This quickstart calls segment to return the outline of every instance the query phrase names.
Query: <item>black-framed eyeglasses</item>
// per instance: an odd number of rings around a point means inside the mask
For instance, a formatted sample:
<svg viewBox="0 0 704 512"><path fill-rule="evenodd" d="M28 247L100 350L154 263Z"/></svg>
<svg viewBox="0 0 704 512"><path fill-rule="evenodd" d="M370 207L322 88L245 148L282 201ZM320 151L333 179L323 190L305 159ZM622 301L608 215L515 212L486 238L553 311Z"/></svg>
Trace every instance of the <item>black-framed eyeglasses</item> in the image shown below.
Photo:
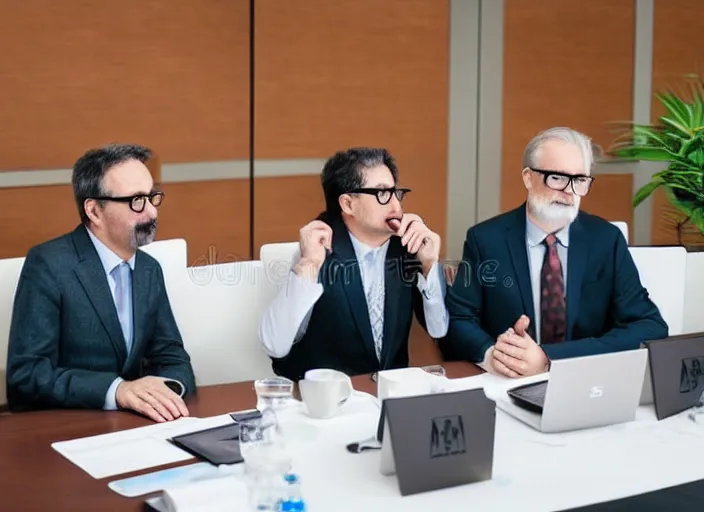
<svg viewBox="0 0 704 512"><path fill-rule="evenodd" d="M399 202L403 201L407 193L411 192L411 189L407 188L402 188L393 187L389 188L360 188L351 190L349 193L358 193L372 195L376 196L377 201L382 205L385 205L389 203L393 195L395 195Z"/></svg>
<svg viewBox="0 0 704 512"><path fill-rule="evenodd" d="M131 210L137 213L143 212L146 206L147 200L155 207L159 207L163 201L164 196L164 192L159 191L148 194L137 194L130 196L115 197L113 196L103 196L90 198L95 200L112 201L128 203Z"/></svg>
<svg viewBox="0 0 704 512"><path fill-rule="evenodd" d="M551 189L559 191L564 191L571 185L574 194L580 196L586 196L589 192L595 179L593 176L585 175L574 175L552 170L545 170L533 168L528 169L543 175L544 184Z"/></svg>

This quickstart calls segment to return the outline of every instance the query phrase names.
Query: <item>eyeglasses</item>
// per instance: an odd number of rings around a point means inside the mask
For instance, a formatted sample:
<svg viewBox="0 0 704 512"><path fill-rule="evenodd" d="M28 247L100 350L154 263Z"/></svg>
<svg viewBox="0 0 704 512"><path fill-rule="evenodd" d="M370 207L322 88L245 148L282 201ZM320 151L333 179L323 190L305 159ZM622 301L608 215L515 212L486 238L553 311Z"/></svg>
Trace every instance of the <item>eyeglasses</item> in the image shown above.
<svg viewBox="0 0 704 512"><path fill-rule="evenodd" d="M129 203L129 206L131 210L137 213L143 212L146 206L147 199L155 207L159 207L163 201L165 193L160 191L158 192L153 192L149 194L138 194L130 196L115 197L109 196L94 197L90 199L112 201Z"/></svg>
<svg viewBox="0 0 704 512"><path fill-rule="evenodd" d="M372 195L376 196L377 201L382 205L386 205L390 202L392 195L395 195L399 202L403 201L404 197L408 193L412 191L407 188L400 188L392 187L390 188L360 188L352 190L348 193L358 193Z"/></svg>
<svg viewBox="0 0 704 512"><path fill-rule="evenodd" d="M586 196L589 192L595 178L587 175L573 175L557 171L529 168L529 170L543 175L544 184L551 189L559 191L565 191L570 184L575 195L582 196Z"/></svg>

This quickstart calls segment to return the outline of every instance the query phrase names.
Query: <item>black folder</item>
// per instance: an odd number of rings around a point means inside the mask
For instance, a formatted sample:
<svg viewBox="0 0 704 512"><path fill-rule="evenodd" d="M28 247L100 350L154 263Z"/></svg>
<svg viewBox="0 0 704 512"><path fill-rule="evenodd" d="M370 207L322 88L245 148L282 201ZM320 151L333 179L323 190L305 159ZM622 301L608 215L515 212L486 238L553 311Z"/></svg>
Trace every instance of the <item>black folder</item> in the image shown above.
<svg viewBox="0 0 704 512"><path fill-rule="evenodd" d="M236 422L228 425L216 427L174 437L170 441L175 445L198 458L215 465L240 463L244 460L241 454L239 442L239 426Z"/></svg>

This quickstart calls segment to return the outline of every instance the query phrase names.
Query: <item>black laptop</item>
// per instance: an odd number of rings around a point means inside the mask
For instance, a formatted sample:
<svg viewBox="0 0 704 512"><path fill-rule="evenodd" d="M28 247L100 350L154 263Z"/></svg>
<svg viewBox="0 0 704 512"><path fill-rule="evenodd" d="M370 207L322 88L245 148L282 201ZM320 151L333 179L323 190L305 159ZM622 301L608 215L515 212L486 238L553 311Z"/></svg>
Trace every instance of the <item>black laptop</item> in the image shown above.
<svg viewBox="0 0 704 512"><path fill-rule="evenodd" d="M658 420L677 414L694 406L704 390L704 332L673 336L660 340L651 341L646 344L649 352L649 365L652 382L653 394L653 399Z"/></svg>

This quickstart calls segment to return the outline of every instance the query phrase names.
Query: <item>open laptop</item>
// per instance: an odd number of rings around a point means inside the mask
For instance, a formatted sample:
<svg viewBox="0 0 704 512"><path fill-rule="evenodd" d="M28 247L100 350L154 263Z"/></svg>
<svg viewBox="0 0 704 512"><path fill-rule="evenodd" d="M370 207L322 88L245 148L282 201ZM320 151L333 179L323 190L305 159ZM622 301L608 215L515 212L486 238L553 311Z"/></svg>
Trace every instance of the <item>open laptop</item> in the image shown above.
<svg viewBox="0 0 704 512"><path fill-rule="evenodd" d="M656 415L659 420L679 413L694 406L704 390L704 332L673 336L660 340L651 341L646 344L649 354L649 371L651 378L651 389Z"/></svg>
<svg viewBox="0 0 704 512"><path fill-rule="evenodd" d="M552 361L548 378L516 386L508 390L506 396L497 399L497 407L542 432L561 432L610 425L634 420L641 396L648 352L644 349Z"/></svg>

